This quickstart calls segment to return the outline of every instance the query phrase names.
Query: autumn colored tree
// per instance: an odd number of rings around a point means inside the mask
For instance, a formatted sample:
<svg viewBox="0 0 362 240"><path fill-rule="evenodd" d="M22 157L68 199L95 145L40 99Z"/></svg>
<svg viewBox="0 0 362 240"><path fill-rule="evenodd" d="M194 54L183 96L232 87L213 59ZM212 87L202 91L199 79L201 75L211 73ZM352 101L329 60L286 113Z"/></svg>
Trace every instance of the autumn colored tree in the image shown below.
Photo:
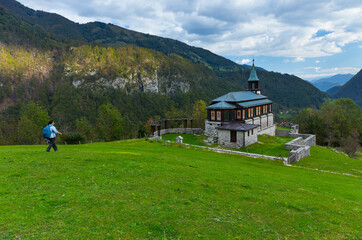
<svg viewBox="0 0 362 240"><path fill-rule="evenodd" d="M205 129L205 120L207 117L206 103L204 101L200 100L194 103L193 108L192 118L194 118L194 122L193 127Z"/></svg>

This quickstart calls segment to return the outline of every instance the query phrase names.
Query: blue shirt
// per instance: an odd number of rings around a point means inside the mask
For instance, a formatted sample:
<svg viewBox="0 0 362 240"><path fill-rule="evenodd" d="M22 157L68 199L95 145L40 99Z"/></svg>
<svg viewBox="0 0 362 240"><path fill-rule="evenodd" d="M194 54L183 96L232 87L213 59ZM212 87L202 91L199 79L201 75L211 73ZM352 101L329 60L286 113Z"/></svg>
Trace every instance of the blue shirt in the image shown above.
<svg viewBox="0 0 362 240"><path fill-rule="evenodd" d="M57 133L58 133L58 132L54 125L51 125L50 128L50 133L51 131L50 138L55 138Z"/></svg>

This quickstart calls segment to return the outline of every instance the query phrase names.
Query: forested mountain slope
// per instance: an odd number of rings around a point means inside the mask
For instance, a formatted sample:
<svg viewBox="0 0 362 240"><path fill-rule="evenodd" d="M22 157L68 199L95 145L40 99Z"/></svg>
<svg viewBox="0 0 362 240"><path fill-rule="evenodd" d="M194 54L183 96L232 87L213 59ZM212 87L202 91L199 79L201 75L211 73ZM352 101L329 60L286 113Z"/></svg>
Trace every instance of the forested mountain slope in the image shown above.
<svg viewBox="0 0 362 240"><path fill-rule="evenodd" d="M49 13L42 11L38 11L28 8L16 1L12 0L0 0L0 5L15 15L32 24L40 25L45 30L54 34L70 39L105 44L116 47L133 44L132 45L153 49L162 52L166 54L175 53L186 58L191 60L195 63L202 63L212 67L233 69L242 67L232 61L201 48L193 47L179 41L175 40L142 33L130 30L111 24L107 24L99 22L95 22L84 24L77 24L57 14Z"/></svg>
<svg viewBox="0 0 362 240"><path fill-rule="evenodd" d="M340 88L337 92L332 95L335 98L349 98L353 100L361 107L362 107L362 94L361 96L362 90L362 70L360 70L357 74Z"/></svg>

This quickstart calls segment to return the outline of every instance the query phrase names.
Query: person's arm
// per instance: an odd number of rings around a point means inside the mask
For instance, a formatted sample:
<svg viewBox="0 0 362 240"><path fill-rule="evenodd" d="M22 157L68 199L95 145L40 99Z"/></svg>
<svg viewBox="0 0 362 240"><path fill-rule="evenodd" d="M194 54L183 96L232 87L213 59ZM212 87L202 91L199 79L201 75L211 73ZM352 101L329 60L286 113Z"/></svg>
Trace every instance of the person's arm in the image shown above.
<svg viewBox="0 0 362 240"><path fill-rule="evenodd" d="M59 134L62 135L62 133L58 131L57 130L54 125L53 127L52 125L51 130L51 131L55 133L55 134Z"/></svg>

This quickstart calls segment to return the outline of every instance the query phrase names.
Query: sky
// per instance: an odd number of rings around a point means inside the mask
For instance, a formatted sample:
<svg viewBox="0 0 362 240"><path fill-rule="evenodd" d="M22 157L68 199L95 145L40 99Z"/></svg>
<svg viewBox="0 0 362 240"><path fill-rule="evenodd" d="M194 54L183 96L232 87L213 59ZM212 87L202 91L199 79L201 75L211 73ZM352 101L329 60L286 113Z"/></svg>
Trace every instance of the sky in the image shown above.
<svg viewBox="0 0 362 240"><path fill-rule="evenodd" d="M73 21L81 23L96 21L114 24L129 29L158 36L176 39L191 45L204 48L241 64L250 64L254 57L256 65L270 71L292 74L307 80L317 79L334 75L347 73L356 74L362 67L362 0L356 0L253 0L121 0L19 0L22 4L33 9L57 13Z"/></svg>

